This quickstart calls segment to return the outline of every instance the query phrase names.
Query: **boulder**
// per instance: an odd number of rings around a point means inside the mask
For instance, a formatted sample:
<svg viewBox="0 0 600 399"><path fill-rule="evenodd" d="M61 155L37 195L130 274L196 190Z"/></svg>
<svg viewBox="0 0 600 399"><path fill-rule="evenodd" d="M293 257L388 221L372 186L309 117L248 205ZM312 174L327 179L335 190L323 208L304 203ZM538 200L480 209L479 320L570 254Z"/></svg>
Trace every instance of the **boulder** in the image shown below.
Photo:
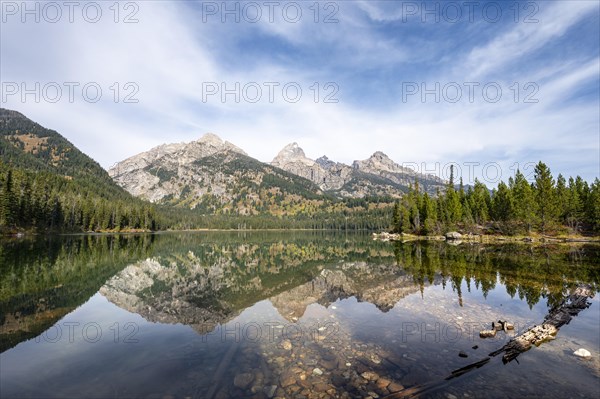
<svg viewBox="0 0 600 399"><path fill-rule="evenodd" d="M580 348L573 353L576 356L584 358L589 358L591 357L591 353L587 350L582 348Z"/></svg>
<svg viewBox="0 0 600 399"><path fill-rule="evenodd" d="M379 379L379 375L374 372L370 371L366 371L361 374L361 376L365 379L369 381L376 381Z"/></svg>
<svg viewBox="0 0 600 399"><path fill-rule="evenodd" d="M281 374L280 379L280 386L284 388L294 384L296 383L296 377L294 373L292 371L288 370Z"/></svg>
<svg viewBox="0 0 600 399"><path fill-rule="evenodd" d="M455 231L451 232L447 232L445 236L447 240L457 240L462 238L462 234L459 233Z"/></svg>
<svg viewBox="0 0 600 399"><path fill-rule="evenodd" d="M250 373L240 373L242 374L237 374L234 379L234 386L241 389L247 389L254 379L254 375Z"/></svg>

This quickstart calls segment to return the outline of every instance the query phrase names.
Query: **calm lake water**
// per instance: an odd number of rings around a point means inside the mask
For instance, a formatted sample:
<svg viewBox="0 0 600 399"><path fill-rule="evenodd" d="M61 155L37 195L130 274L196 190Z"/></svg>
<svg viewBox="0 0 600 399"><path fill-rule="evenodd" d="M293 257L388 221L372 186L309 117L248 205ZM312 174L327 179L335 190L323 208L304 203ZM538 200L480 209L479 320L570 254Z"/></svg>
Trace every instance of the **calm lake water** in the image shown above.
<svg viewBox="0 0 600 399"><path fill-rule="evenodd" d="M600 305L597 293L587 308L561 329L555 339L520 355L517 360L504 365L500 356L457 378L446 380L452 371L483 359L520 332L543 321L550 308L559 305L578 284L590 284L596 293L600 287L600 246L454 245L443 243L374 243L369 235L295 232L219 233L214 232L111 236L70 236L0 242L0 397L5 398L180 398L275 397L308 398L400 397L408 392L421 392L421 397L445 398L600 397ZM515 323L515 332L499 332L494 339L481 339L478 332L500 319ZM579 348L590 350L593 358L585 360L572 355Z"/></svg>

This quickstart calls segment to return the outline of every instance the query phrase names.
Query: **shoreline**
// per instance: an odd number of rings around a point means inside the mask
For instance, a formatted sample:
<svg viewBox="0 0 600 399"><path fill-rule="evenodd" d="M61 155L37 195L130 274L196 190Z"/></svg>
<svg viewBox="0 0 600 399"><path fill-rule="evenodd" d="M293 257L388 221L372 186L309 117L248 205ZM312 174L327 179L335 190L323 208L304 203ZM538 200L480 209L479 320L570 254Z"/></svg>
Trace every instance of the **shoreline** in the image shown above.
<svg viewBox="0 0 600 399"><path fill-rule="evenodd" d="M0 239L20 239L47 236L76 236L80 235L89 236L118 235L153 234L186 233L219 232L243 233L262 232L316 232L361 233L365 234L370 232L373 240L385 242L391 241L395 242L424 241L444 241L450 244L457 245L461 243L495 244L508 243L539 244L557 244L600 243L600 236L583 236L579 235L569 236L550 236L537 234L508 236L504 235L474 234L463 234L456 232L449 232L444 235L418 235L405 233L374 232L367 230L351 230L319 229L284 229L280 228L266 229L217 229L201 228L199 229L163 230L154 231L139 229L135 229L116 231L58 232L33 232L29 231L0 234Z"/></svg>
<svg viewBox="0 0 600 399"><path fill-rule="evenodd" d="M97 235L142 234L186 233L209 232L237 232L241 233L256 232L326 232L355 233L360 232L366 234L371 233L372 230L363 229L359 230L316 229L311 229L291 228L287 229L281 228L253 229L220 229L201 228L197 229L165 230L149 230L137 229L114 231L110 230L96 231L68 232L33 232L29 231L0 234L0 239L5 238L22 238L48 236L67 236L84 235L95 236Z"/></svg>
<svg viewBox="0 0 600 399"><path fill-rule="evenodd" d="M463 242L468 243L494 244L507 243L540 244L566 244L589 243L600 243L600 236L595 236L587 237L578 235L570 237L558 236L532 235L525 236L521 235L512 236L496 235L461 234L457 232L449 232L444 235L418 235L403 233L394 233L382 232L372 234L373 240L382 241L397 241L401 242L416 241L444 241L450 244L458 245Z"/></svg>

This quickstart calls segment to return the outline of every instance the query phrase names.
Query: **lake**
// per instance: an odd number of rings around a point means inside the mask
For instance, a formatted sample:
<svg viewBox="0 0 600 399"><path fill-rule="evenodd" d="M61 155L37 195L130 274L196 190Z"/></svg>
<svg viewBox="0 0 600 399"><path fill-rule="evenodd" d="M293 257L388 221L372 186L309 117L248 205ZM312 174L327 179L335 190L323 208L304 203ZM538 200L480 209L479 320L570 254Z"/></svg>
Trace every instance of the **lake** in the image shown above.
<svg viewBox="0 0 600 399"><path fill-rule="evenodd" d="M554 339L519 355L517 360L504 364L500 355L456 378L447 379L454 371L486 358L516 335L539 323L579 285L589 285L596 294L600 287L600 245L452 245L442 242L386 243L372 240L370 235L317 232L200 232L129 235L78 235L0 241L0 397L5 398L230 398L422 397L443 398L600 397L600 305L597 293L589 305L560 330ZM478 331L491 328L492 321L508 320L516 329L498 332L494 338L481 339ZM589 360L572 355L580 347L593 355Z"/></svg>

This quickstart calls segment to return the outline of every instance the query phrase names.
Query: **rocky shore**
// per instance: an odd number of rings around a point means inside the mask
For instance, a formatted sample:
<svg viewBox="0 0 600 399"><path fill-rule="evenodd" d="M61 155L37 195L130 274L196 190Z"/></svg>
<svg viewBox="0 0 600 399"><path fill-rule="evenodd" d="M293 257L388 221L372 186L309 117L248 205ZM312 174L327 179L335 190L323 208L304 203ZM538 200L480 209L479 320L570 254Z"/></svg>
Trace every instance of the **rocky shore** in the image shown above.
<svg viewBox="0 0 600 399"><path fill-rule="evenodd" d="M404 233L391 233L387 232L373 233L373 240L388 241L398 241L402 242L411 241L446 241L451 244L457 245L463 242L476 243L600 243L600 237L592 237L576 236L570 237L534 236L509 236L497 235L463 234L452 230L444 235L416 235Z"/></svg>

